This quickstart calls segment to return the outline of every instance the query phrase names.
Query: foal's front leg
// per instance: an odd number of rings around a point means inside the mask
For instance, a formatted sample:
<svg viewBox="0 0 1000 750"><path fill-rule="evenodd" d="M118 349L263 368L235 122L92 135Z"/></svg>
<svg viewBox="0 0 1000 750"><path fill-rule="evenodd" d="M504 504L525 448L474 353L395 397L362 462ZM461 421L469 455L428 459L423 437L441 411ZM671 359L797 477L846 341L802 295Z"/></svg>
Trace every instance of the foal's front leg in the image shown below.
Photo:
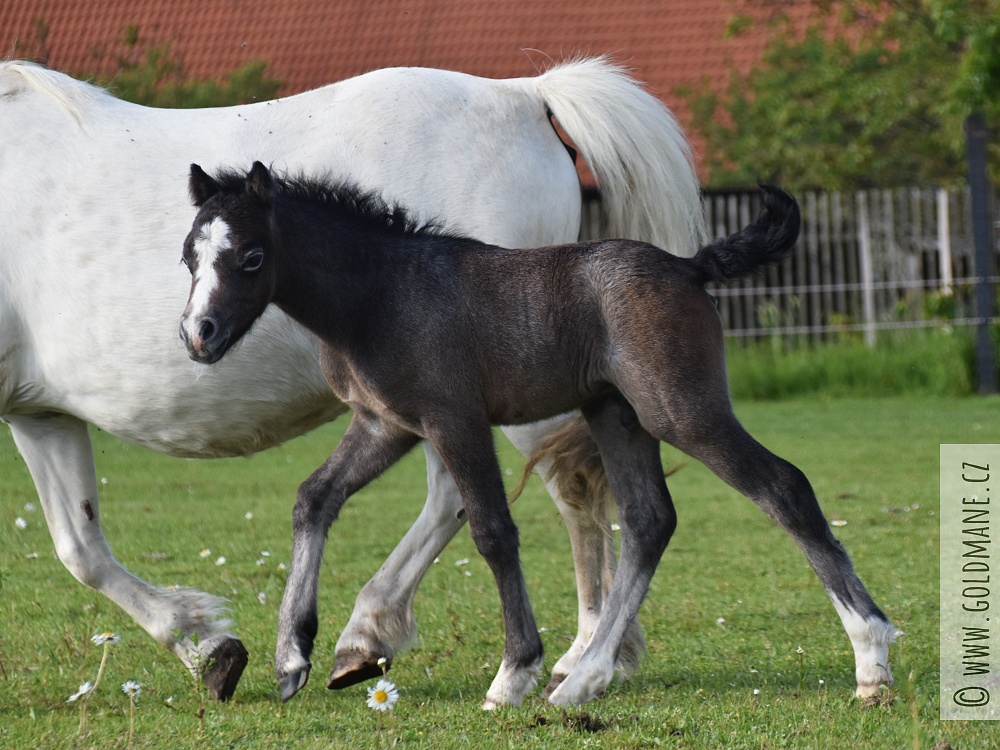
<svg viewBox="0 0 1000 750"><path fill-rule="evenodd" d="M370 482L398 460L418 442L418 437L368 414L356 413L339 445L330 458L301 485L293 513L293 544L291 568L280 608L274 671L281 687L282 699L286 701L305 685L311 666L309 659L318 627L316 595L321 562L327 532L347 498Z"/></svg>
<svg viewBox="0 0 1000 750"><path fill-rule="evenodd" d="M503 661L483 704L483 708L492 709L504 704L519 705L534 685L541 670L543 649L530 605L518 555L518 532L510 513L488 422L452 422L425 425L428 440L433 444L453 477L461 493L473 541L492 571L499 591L505 628L505 645Z"/></svg>

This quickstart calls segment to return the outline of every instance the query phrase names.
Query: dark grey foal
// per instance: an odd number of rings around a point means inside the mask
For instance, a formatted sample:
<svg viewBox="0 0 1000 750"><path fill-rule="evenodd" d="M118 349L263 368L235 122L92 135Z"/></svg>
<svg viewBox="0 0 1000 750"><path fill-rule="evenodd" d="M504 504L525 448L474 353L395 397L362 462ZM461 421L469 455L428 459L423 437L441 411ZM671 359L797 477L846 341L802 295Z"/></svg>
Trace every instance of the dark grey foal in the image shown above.
<svg viewBox="0 0 1000 750"><path fill-rule="evenodd" d="M859 695L890 681L887 649L897 631L872 601L825 521L809 483L798 469L768 451L747 434L730 410L720 319L704 284L743 277L785 256L797 238L800 214L791 196L765 187L765 207L754 224L684 260L641 242L615 240L529 250L509 250L411 225L404 212L347 186L277 178L258 162L247 176L226 173L214 179L192 165L190 188L199 212L183 249L194 277L182 332L194 361L216 363L272 302L320 339L322 368L334 392L354 409L353 420L336 452L301 486L295 507L292 565L280 612L275 669L286 700L306 683L317 625L316 590L325 537L345 500L398 460L422 438L433 443L461 491L473 539L495 576L502 604L506 637L503 662L483 705L519 704L539 674L543 653L518 560L518 532L509 513L490 426L531 422L580 407L600 451L618 508L622 535L620 564L593 638L572 672L549 696L555 704L579 704L600 695L612 679L616 655L677 522L660 461L660 440L686 451L756 503L797 541L831 597L855 648Z"/></svg>

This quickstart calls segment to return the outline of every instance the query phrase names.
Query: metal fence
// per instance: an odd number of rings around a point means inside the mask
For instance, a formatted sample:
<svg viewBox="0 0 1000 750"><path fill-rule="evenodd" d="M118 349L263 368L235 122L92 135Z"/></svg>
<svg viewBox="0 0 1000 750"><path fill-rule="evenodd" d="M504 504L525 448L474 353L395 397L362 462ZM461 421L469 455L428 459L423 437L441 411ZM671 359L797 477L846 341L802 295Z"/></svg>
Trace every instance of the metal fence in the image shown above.
<svg viewBox="0 0 1000 750"><path fill-rule="evenodd" d="M857 335L874 345L878 331L946 325L960 326L977 323L973 303L974 261L969 190L965 189L900 189L851 192L809 192L797 194L803 218L802 234L790 258L757 277L710 290L717 297L727 335L753 341L776 336L794 336L818 339ZM759 192L708 193L704 197L707 222L714 237L726 236L749 223L760 208ZM583 234L600 237L599 199L586 200ZM994 228L994 268L1000 255L1000 232ZM992 191L993 217L1000 217L997 193Z"/></svg>

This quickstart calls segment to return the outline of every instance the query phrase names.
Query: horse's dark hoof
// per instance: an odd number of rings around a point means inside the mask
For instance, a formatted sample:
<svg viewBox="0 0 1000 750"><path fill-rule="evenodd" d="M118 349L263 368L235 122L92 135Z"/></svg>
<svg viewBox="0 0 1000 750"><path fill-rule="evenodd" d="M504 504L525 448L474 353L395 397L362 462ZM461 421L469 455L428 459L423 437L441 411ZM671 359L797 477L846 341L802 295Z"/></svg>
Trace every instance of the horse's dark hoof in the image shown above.
<svg viewBox="0 0 1000 750"><path fill-rule="evenodd" d="M378 657L367 656L357 651L350 651L336 654L335 664L328 682L328 688L337 690L346 688L351 686L383 675L383 668L387 671L391 666L392 661L387 659L384 667L378 665Z"/></svg>
<svg viewBox="0 0 1000 750"><path fill-rule="evenodd" d="M308 666L301 670L290 674L280 679L280 685L282 702L286 702L290 699L306 684L309 675L310 667Z"/></svg>
<svg viewBox="0 0 1000 750"><path fill-rule="evenodd" d="M201 679L211 699L219 701L228 701L234 693L248 660L248 653L241 641L235 638L225 638L206 658L206 663L210 666Z"/></svg>
<svg viewBox="0 0 1000 750"><path fill-rule="evenodd" d="M553 674L552 678L543 691L541 697L544 699L548 699L549 697L567 677L567 675L559 675Z"/></svg>

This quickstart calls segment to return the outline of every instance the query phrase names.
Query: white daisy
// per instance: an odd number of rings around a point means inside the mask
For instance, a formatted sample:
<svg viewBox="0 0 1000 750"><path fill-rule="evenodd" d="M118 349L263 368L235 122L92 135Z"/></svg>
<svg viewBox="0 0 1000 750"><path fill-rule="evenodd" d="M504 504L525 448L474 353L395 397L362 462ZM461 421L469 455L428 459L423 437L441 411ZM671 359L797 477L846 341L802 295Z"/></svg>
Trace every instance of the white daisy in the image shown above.
<svg viewBox="0 0 1000 750"><path fill-rule="evenodd" d="M77 692L72 695L68 698L66 702L74 702L81 697L85 695L93 689L93 683L87 681L80 686Z"/></svg>
<svg viewBox="0 0 1000 750"><path fill-rule="evenodd" d="M136 701L141 693L141 684L134 680L129 680L122 684L122 691L132 699Z"/></svg>
<svg viewBox="0 0 1000 750"><path fill-rule="evenodd" d="M120 636L106 630L105 632L92 636L91 641L97 645L102 645L106 643L112 645L116 644L120 640Z"/></svg>
<svg viewBox="0 0 1000 750"><path fill-rule="evenodd" d="M400 697L396 687L392 682L385 679L380 679L374 687L369 687L368 692L367 705L371 708L378 711L386 711L391 710Z"/></svg>

